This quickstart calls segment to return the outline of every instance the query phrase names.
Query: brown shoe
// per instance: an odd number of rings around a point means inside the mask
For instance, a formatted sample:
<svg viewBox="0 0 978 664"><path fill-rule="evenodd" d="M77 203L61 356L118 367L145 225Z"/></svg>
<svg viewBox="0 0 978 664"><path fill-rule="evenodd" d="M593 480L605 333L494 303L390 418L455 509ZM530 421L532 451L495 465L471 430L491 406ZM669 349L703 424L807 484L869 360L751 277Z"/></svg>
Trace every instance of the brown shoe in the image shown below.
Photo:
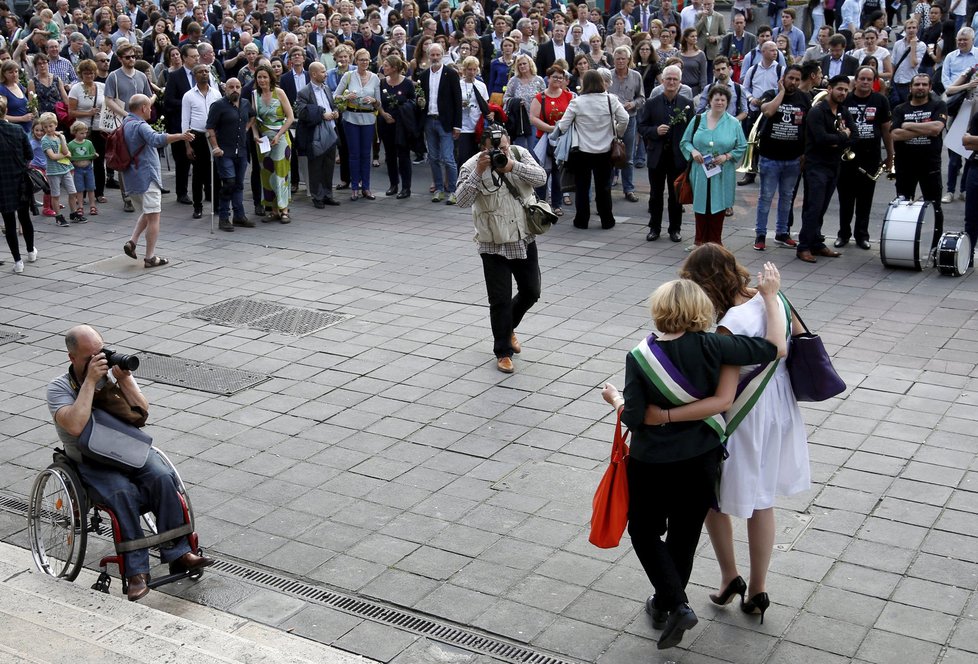
<svg viewBox="0 0 978 664"><path fill-rule="evenodd" d="M128 600L134 602L146 596L150 590L147 584L148 578L148 574L138 574L128 578L128 587L127 596Z"/></svg>
<svg viewBox="0 0 978 664"><path fill-rule="evenodd" d="M497 369L504 373L514 373L515 369L511 358L507 357L497 358Z"/></svg>
<svg viewBox="0 0 978 664"><path fill-rule="evenodd" d="M796 253L797 258L805 262L811 263L815 263L817 262L816 258L812 254L812 252L805 250L807 251L800 251Z"/></svg>
<svg viewBox="0 0 978 664"><path fill-rule="evenodd" d="M513 352L517 354L521 353L521 345L514 331L511 336L510 344Z"/></svg>
<svg viewBox="0 0 978 664"><path fill-rule="evenodd" d="M815 252L817 255L827 257L837 257L841 256L841 253L830 248L825 246Z"/></svg>
<svg viewBox="0 0 978 664"><path fill-rule="evenodd" d="M206 557L197 555L191 552L187 552L180 557L172 561L169 566L170 572L175 574L190 571L195 571L214 564L216 560Z"/></svg>

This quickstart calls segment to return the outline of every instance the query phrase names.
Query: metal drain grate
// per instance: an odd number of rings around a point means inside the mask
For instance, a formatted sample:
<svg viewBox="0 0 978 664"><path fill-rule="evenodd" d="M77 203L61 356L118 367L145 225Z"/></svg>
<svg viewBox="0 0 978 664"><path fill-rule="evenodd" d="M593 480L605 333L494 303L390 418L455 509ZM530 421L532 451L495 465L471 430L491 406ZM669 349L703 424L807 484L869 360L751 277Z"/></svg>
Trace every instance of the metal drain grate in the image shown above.
<svg viewBox="0 0 978 664"><path fill-rule="evenodd" d="M15 341L17 341L24 336L19 333L4 329L0 329L0 345Z"/></svg>
<svg viewBox="0 0 978 664"><path fill-rule="evenodd" d="M277 332L297 336L304 336L346 320L349 316L333 312L288 306L246 297L238 297L189 312L186 316L195 318L226 326L241 326L271 332Z"/></svg>
<svg viewBox="0 0 978 664"><path fill-rule="evenodd" d="M566 659L498 638L369 600L327 589L235 562L218 559L211 569L232 577L304 600L337 609L358 617L389 625L433 640L515 664L575 664L574 660ZM27 505L23 500L0 492L0 508L26 516ZM103 528L104 532L98 534L107 541L112 534L109 529Z"/></svg>
<svg viewBox="0 0 978 664"><path fill-rule="evenodd" d="M234 369L173 357L145 353L140 355L140 365L136 376L158 382L228 396L267 381L271 378L266 375Z"/></svg>

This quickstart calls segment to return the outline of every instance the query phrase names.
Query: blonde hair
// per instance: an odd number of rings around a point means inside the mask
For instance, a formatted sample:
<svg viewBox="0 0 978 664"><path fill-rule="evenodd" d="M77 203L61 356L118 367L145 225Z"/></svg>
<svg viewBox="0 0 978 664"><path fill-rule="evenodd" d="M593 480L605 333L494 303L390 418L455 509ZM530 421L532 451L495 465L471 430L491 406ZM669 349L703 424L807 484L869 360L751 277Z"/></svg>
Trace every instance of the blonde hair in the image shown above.
<svg viewBox="0 0 978 664"><path fill-rule="evenodd" d="M40 115L39 119L39 123L43 126L48 126L46 125L51 124L58 125L58 120L56 114L52 112L45 112Z"/></svg>
<svg viewBox="0 0 978 664"><path fill-rule="evenodd" d="M662 284L650 295L649 307L656 328L663 333L698 332L708 330L713 325L715 318L714 306L704 290L690 279L677 279Z"/></svg>
<svg viewBox="0 0 978 664"><path fill-rule="evenodd" d="M513 64L513 75L517 75L518 67L521 61L526 61L529 66L530 75L535 76L537 75L537 69L534 61L527 53L521 53L515 57Z"/></svg>
<svg viewBox="0 0 978 664"><path fill-rule="evenodd" d="M89 131L89 126L79 120L77 120L71 124L70 128L70 132L72 136L76 136L80 131Z"/></svg>

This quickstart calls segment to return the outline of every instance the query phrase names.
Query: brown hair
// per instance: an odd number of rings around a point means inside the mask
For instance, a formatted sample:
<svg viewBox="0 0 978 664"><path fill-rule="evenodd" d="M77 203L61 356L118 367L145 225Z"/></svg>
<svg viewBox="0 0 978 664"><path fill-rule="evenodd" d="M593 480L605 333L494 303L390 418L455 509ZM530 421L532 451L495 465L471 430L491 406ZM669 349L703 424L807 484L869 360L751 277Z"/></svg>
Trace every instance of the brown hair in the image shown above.
<svg viewBox="0 0 978 664"><path fill-rule="evenodd" d="M257 74L263 71L269 76L269 88L273 93L277 85L277 78L274 71L270 65L262 63L256 67L255 76L255 89L260 91L257 82Z"/></svg>
<svg viewBox="0 0 978 664"><path fill-rule="evenodd" d="M739 296L750 297L751 293L749 289L750 275L745 268L738 263L734 255L723 246L713 243L707 243L694 249L689 255L679 272L680 278L689 279L699 284L707 294L716 309L717 320L721 318L735 304Z"/></svg>

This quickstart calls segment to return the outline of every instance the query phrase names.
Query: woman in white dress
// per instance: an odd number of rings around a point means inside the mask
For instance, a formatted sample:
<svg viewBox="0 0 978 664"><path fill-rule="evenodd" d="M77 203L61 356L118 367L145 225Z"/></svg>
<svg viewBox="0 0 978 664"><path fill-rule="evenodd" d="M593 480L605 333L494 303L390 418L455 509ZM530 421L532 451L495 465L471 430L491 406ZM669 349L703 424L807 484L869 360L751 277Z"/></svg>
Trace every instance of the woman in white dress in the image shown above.
<svg viewBox="0 0 978 664"><path fill-rule="evenodd" d="M775 539L774 505L776 497L793 495L810 488L810 470L806 431L784 362L780 362L756 403L725 443L730 457L724 461L718 497L718 510L711 510L706 519L706 525L721 571L721 592L709 595L714 604L725 605L736 595L741 595L741 608L746 613L760 613L761 620L770 603L766 588L766 578ZM729 251L717 244L709 243L693 249L680 272L680 277L693 280L702 287L713 302L718 316L717 333L764 337L766 331L765 304L755 289L749 287L750 275ZM734 516L747 519L750 566L749 584L740 576L736 561L731 520ZM793 316L792 333L801 333L801 326ZM672 420L684 419L677 409L672 409ZM741 367L741 379L756 367Z"/></svg>

